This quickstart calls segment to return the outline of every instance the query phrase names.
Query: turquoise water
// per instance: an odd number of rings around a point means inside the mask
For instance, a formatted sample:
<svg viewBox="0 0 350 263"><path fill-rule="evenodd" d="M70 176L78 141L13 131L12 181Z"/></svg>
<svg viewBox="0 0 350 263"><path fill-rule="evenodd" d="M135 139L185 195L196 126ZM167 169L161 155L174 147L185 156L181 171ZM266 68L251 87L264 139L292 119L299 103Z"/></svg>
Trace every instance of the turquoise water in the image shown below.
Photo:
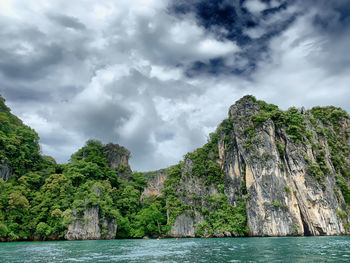
<svg viewBox="0 0 350 263"><path fill-rule="evenodd" d="M129 262L226 262L350 262L350 235L340 237L298 237L276 238L228 238L206 239L185 239L137 240L82 241L30 242L0 243L0 262Z"/></svg>

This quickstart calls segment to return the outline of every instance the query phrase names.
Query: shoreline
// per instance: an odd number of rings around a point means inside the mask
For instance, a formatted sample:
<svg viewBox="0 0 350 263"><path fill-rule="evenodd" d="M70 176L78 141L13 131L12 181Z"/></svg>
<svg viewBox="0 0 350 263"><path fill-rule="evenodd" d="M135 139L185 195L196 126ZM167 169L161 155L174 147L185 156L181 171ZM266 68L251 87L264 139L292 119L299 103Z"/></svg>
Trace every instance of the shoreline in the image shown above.
<svg viewBox="0 0 350 263"><path fill-rule="evenodd" d="M208 237L171 237L167 236L161 237L153 237L131 238L126 238L104 239L80 239L76 240L58 239L50 239L46 240L40 239L35 240L33 239L9 240L5 241L2 239L0 239L0 243L4 243L25 242L54 242L61 241L65 242L84 241L101 241L122 240L153 240L168 239L166 240L172 239L176 240L181 239L224 239L224 238L228 239L251 238L295 238L306 237L304 238L313 237L331 237L350 236L349 234L345 234L343 235L303 235L295 236L297 235L281 236L247 236L225 237L216 237L212 236Z"/></svg>

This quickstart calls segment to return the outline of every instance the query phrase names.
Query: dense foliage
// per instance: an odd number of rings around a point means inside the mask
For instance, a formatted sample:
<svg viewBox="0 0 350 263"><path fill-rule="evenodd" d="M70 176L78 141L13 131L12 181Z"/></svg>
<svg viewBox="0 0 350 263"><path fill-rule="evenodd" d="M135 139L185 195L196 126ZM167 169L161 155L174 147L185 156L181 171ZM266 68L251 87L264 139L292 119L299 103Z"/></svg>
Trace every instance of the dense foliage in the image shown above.
<svg viewBox="0 0 350 263"><path fill-rule="evenodd" d="M68 164L57 164L53 158L41 155L36 132L21 122L4 103L4 98L0 98L0 240L23 240L37 238L42 239L60 239L65 235L68 225L77 217L82 217L85 209L98 206L100 220L110 220L115 219L118 223L117 238L153 236L167 234L178 216L184 213L194 218L198 212L203 216L203 221L197 228L197 235L212 235L218 232L230 231L240 235L248 234L245 198L249 197L244 181L237 191L241 197L235 201L235 206L230 204L224 192L225 177L221 168L217 161L219 157L218 148L219 134L223 135L226 151L230 150L232 141L230 135L235 128L233 120L229 119L223 121L216 132L211 134L207 144L191 153L186 154L183 162L162 171L168 175L161 196L142 197L141 194L147 185L146 177L140 172L131 172L129 166L122 165L111 167L106 145L94 140L87 141L86 145L72 155ZM250 125L244 129L242 136L246 136L246 148L251 150L257 129L267 121L272 120L278 131L283 130L298 145L311 144L315 157L312 161L306 156L308 174L324 184L324 177L331 173L330 165L327 161L327 153L319 142L328 143L332 165L337 173L336 180L344 200L350 206L350 147L346 146L350 135L344 130L343 123L344 119L349 119L349 115L340 109L333 107L316 107L305 113L295 108L283 112L275 105L259 101L252 97L261 110L249 119ZM185 192L181 187L190 178L195 178L208 193L200 197L194 193ZM285 155L285 145L277 143L277 149L282 160ZM339 210L339 216L344 219L348 212ZM290 189L285 186L285 191L290 194ZM311 125L316 132L307 129ZM215 193L210 192L208 188L215 189ZM279 202L275 201L274 206L280 206ZM245 174L241 175L245 182ZM119 154L129 154L123 151ZM107 230L102 227L102 233Z"/></svg>
<svg viewBox="0 0 350 263"><path fill-rule="evenodd" d="M251 118L255 125L263 124L266 120L271 119L278 128L285 128L287 133L291 138L293 140L297 143L303 141L303 135L306 130L306 125L303 117L299 110L294 107L289 108L286 112L279 109L276 105L272 104L268 104L263 101L257 101L260 108L260 113L252 116Z"/></svg>
<svg viewBox="0 0 350 263"><path fill-rule="evenodd" d="M10 109L5 105L5 101L0 95L0 165L6 165L10 166L12 170L11 173L17 178L29 171L37 170L41 169L42 158L39 152L40 150L38 143L39 138L36 132L21 122L17 117L10 113Z"/></svg>
<svg viewBox="0 0 350 263"><path fill-rule="evenodd" d="M196 231L198 236L207 235L212 235L218 232L223 232L227 231L235 233L237 235L243 236L250 232L247 225L246 208L246 203L242 200L238 202L237 206L233 206L228 203L227 198L225 194L218 194L216 195L212 195L207 197L208 204L208 208L202 208L202 213L204 214L205 220L198 227Z"/></svg>
<svg viewBox="0 0 350 263"><path fill-rule="evenodd" d="M255 128L264 123L268 120L272 120L277 129L284 129L286 132L296 143L311 144L314 157L311 161L309 156L305 155L305 160L308 164L307 173L317 179L324 189L326 186L325 177L332 172L331 165L334 167L336 174L337 172L336 181L348 206L350 205L350 148L348 143L350 134L347 130L346 120L350 119L348 113L339 108L331 106L321 107L317 106L308 111L303 112L293 107L285 111L278 110L278 106L261 101L257 101L254 97L250 98L259 105L260 112L252 116L251 119L255 125L245 130L253 138L255 134ZM278 151L282 160L284 155L284 145L277 144ZM327 163L325 145L327 145L329 150L331 164ZM342 213L350 213L349 207ZM335 189L336 193L339 190Z"/></svg>
<svg viewBox="0 0 350 263"><path fill-rule="evenodd" d="M7 167L11 175L5 181L0 177L0 239L7 240L20 240L31 239L35 236L44 239L62 239L73 219L73 215L82 216L84 210L94 206L98 206L100 219L118 219L118 237L139 237L163 233L166 222L165 202L164 198L151 198L140 202L141 193L146 185L146 181L142 173L132 172L124 167L109 168L105 146L101 142L91 140L87 142L85 146L72 156L68 164L56 164L53 158L41 155L38 143L39 138L35 131L24 125L18 118L11 114L9 109L4 103L4 99L0 98L0 164ZM129 180L121 180L118 174L121 169L125 173L130 173Z"/></svg>
<svg viewBox="0 0 350 263"><path fill-rule="evenodd" d="M310 114L308 118L310 122L316 130L318 138L327 143L330 151L332 165L337 173L337 182L342 192L345 202L350 206L350 162L349 158L350 154L350 148L347 143L349 139L350 134L344 130L344 124L346 119L350 120L350 116L344 111L342 109L331 106L325 107L315 107L310 110ZM330 170L325 161L325 152L320 145L315 144L311 138L313 148L316 152L316 163L311 163L308 169L309 173L319 177L329 174Z"/></svg>
<svg viewBox="0 0 350 263"><path fill-rule="evenodd" d="M218 150L218 133L211 133L209 140L203 147L185 155L184 161L175 166L169 168L168 175L163 191L166 201L167 208L169 212L167 231L174 224L176 217L183 213L193 217L199 212L204 218L204 221L197 226L196 233L197 236L211 236L217 233L228 232L233 232L237 235L246 235L249 231L247 226L246 203L242 197L238 202L236 206L230 205L224 192L224 175L222 169L216 161L219 157ZM178 187L182 184L186 184L186 180L193 176L200 180L196 183L200 183L205 190L213 186L219 192L211 195L209 189L207 194L203 195L204 191L199 196L194 193L186 193ZM221 129L227 129L226 123Z"/></svg>

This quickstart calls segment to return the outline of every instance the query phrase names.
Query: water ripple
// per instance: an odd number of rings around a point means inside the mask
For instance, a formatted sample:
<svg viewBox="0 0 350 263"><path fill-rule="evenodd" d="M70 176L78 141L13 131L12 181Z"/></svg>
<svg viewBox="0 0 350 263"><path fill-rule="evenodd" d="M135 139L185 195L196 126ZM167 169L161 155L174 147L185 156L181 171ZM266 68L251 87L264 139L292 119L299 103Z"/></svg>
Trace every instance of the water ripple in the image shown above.
<svg viewBox="0 0 350 263"><path fill-rule="evenodd" d="M67 241L49 242L24 242L0 243L0 262L23 262L28 263L45 262L119 262L138 263L149 262L153 263L166 262L186 262L190 263L195 262L288 262L350 262L350 235L341 237L297 237L275 238L229 238L207 239L190 239L132 240L86 241L79 241L71 242Z"/></svg>

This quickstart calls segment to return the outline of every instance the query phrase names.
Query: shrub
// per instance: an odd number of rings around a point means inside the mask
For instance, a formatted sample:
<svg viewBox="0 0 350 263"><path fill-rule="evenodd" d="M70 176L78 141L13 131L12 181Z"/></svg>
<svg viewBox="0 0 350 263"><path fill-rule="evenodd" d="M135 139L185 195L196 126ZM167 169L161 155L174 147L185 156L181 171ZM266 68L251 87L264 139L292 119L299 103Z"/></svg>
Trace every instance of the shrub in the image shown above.
<svg viewBox="0 0 350 263"><path fill-rule="evenodd" d="M280 202L276 200L273 202L273 206L277 208L280 207Z"/></svg>
<svg viewBox="0 0 350 263"><path fill-rule="evenodd" d="M41 222L37 225L35 233L40 235L44 237L48 237L51 234L52 230L50 226L43 222Z"/></svg>
<svg viewBox="0 0 350 263"><path fill-rule="evenodd" d="M284 188L287 194L291 194L291 191L289 186L285 186Z"/></svg>
<svg viewBox="0 0 350 263"><path fill-rule="evenodd" d="M320 180L324 175L324 174L320 167L318 163L313 162L313 163L310 164L307 168L307 173L313 176L318 180Z"/></svg>

